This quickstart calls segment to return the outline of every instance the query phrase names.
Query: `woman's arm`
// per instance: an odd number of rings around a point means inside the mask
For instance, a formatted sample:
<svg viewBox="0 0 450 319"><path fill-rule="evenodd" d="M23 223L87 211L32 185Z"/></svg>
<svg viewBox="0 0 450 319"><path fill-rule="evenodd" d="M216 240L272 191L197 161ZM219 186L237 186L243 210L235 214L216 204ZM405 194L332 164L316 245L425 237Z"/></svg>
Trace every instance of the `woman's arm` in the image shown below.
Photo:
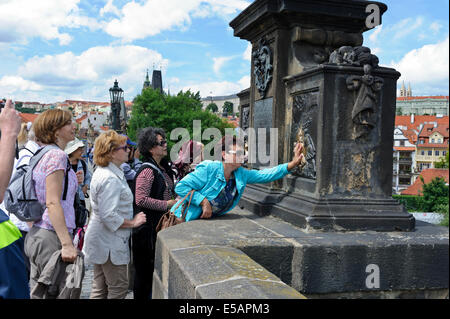
<svg viewBox="0 0 450 319"><path fill-rule="evenodd" d="M145 215L138 214L131 220L126 219L118 213L120 202L120 195L122 188L122 184L118 178L114 177L110 177L100 185L100 189L95 193L96 199L98 203L104 203L96 206L98 206L97 212L99 217L102 222L110 231L114 232L121 228L135 228L146 222Z"/></svg>
<svg viewBox="0 0 450 319"><path fill-rule="evenodd" d="M3 202L4 193L9 184L14 162L16 139L20 130L21 120L17 112L14 108L10 99L6 101L5 107L1 110L0 117L0 128L1 132L0 145L0 202Z"/></svg>
<svg viewBox="0 0 450 319"><path fill-rule="evenodd" d="M135 201L137 206L148 209L153 210L161 211L165 211L172 206L177 201L173 200L161 200L149 197L150 192L153 186L154 178L153 170L150 168L144 168L136 179Z"/></svg>
<svg viewBox="0 0 450 319"><path fill-rule="evenodd" d="M62 251L61 256L63 261L68 262L73 262L77 256L77 249L73 246L71 237L70 237L65 220L64 212L60 202L62 193L64 174L64 170L57 170L46 177L46 205L48 209L48 215L51 223L62 245Z"/></svg>
<svg viewBox="0 0 450 319"><path fill-rule="evenodd" d="M283 177L289 173L293 169L304 161L304 157L302 153L303 148L303 144L297 144L294 149L294 155L292 160L288 163L281 164L272 168L265 169L261 170L246 170L247 179L247 183L266 183L274 181Z"/></svg>

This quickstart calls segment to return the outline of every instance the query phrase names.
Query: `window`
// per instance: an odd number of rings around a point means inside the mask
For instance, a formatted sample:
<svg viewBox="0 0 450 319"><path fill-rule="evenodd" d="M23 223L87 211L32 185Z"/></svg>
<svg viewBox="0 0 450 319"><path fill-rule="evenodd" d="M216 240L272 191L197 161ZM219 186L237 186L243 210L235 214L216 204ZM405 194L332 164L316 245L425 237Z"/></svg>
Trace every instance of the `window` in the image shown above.
<svg viewBox="0 0 450 319"><path fill-rule="evenodd" d="M445 156L446 156L446 151L442 151L442 155Z"/></svg>
<svg viewBox="0 0 450 319"><path fill-rule="evenodd" d="M435 143L435 139L433 137L431 140L431 143Z"/></svg>
<svg viewBox="0 0 450 319"><path fill-rule="evenodd" d="M439 151L437 151L439 150L435 151L435 156L439 156Z"/></svg>
<svg viewBox="0 0 450 319"><path fill-rule="evenodd" d="M425 155L425 151L421 151L421 155L424 156Z"/></svg>
<svg viewBox="0 0 450 319"><path fill-rule="evenodd" d="M430 149L428 152L428 156L432 156L432 151Z"/></svg>

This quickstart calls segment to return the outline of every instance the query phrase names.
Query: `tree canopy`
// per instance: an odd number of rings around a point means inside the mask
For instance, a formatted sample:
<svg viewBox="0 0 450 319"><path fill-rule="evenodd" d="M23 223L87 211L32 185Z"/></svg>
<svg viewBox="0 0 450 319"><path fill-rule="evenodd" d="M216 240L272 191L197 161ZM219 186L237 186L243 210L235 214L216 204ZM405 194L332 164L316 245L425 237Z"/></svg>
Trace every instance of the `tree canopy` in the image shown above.
<svg viewBox="0 0 450 319"><path fill-rule="evenodd" d="M170 141L170 132L176 128L185 128L189 132L191 139L193 136L193 120L201 120L201 133L208 128L218 128L223 136L225 133L225 128L234 128L231 124L211 112L203 110L199 92L195 93L190 92L189 90L185 92L181 91L176 95L167 95L151 88L145 88L141 94L134 97L131 117L128 123L128 135L132 140L136 140L139 129L151 126L164 129L168 143L168 150L170 155L170 148L178 141ZM202 143L208 143L212 140L206 140Z"/></svg>
<svg viewBox="0 0 450 319"><path fill-rule="evenodd" d="M218 111L218 107L217 104L213 103L211 103L207 105L206 110L210 111L214 113L216 113Z"/></svg>

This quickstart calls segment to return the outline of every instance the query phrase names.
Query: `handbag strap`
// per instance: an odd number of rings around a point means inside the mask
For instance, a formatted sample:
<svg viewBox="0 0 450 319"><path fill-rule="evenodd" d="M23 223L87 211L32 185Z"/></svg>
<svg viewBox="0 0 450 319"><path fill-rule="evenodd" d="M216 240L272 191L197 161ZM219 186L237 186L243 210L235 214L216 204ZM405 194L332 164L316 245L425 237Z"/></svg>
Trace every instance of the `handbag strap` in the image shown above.
<svg viewBox="0 0 450 319"><path fill-rule="evenodd" d="M183 198L177 205L173 211L175 212L178 208L190 194L189 202L187 208L185 205L185 207L181 214L182 219L184 220L187 213L187 209L190 205L192 198L193 194L195 191L196 190L192 190L186 194Z"/></svg>
<svg viewBox="0 0 450 319"><path fill-rule="evenodd" d="M185 216L186 218L187 211L190 206L191 201L194 193L195 191L193 190L189 192L191 193L189 200L188 205L184 207L184 210L181 215L182 215L182 220L185 221Z"/></svg>

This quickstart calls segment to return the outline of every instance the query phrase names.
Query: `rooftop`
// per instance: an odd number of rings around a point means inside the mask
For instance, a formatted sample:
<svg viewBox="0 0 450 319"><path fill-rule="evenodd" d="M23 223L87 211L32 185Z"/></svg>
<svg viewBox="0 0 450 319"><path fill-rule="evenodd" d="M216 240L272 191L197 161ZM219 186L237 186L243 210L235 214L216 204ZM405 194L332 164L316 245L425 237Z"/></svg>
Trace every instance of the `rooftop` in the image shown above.
<svg viewBox="0 0 450 319"><path fill-rule="evenodd" d="M417 195L422 196L422 186L423 184L420 178L420 176L424 178L424 183L427 184L431 182L434 179L438 177L444 178L445 181L448 185L449 181L449 169L444 169L430 168L422 171L419 177L415 180L414 184L409 187L405 190L401 192L401 195Z"/></svg>

